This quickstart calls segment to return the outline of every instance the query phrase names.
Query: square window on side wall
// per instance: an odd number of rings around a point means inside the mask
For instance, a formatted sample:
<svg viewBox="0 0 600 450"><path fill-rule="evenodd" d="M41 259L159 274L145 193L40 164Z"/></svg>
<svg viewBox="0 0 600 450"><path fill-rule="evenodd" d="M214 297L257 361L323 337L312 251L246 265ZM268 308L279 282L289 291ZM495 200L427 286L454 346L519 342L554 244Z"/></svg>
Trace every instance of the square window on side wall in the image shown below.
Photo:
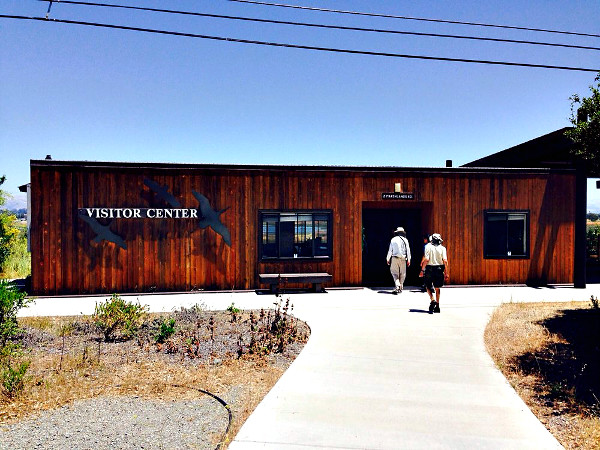
<svg viewBox="0 0 600 450"><path fill-rule="evenodd" d="M491 259L529 258L529 211L497 210L488 210L484 212L484 258Z"/></svg>

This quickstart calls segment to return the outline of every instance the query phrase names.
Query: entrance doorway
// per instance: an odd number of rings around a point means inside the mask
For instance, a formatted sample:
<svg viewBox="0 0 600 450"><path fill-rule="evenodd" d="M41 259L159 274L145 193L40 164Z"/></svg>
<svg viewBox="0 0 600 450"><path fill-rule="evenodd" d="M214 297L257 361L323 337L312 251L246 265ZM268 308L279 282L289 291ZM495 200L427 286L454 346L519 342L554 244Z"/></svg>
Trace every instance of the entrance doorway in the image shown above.
<svg viewBox="0 0 600 450"><path fill-rule="evenodd" d="M423 207L402 207L385 204L385 206L371 207L363 206L363 232L362 275L363 285L385 287L394 285L386 259L390 241L393 236L393 231L401 225L406 231L411 251L411 265L408 269L405 285L420 286L421 282L419 278L420 264L423 253Z"/></svg>

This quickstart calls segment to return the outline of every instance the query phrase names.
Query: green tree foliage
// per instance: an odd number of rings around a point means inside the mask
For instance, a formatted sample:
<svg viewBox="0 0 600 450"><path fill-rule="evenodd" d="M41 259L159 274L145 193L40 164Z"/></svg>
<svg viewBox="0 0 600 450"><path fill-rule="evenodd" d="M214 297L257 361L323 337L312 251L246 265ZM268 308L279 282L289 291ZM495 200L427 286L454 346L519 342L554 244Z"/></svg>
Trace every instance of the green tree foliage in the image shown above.
<svg viewBox="0 0 600 450"><path fill-rule="evenodd" d="M17 219L15 215L5 210L0 210L0 273L8 277L23 277L29 275L30 271L30 256L27 250L27 244L26 229L18 226ZM0 190L0 207L5 204L8 194L4 191ZM6 176L0 176L0 187L6 180Z"/></svg>
<svg viewBox="0 0 600 450"><path fill-rule="evenodd" d="M600 174L600 72L595 79L596 85L590 85L591 95L588 97L581 97L575 94L570 97L571 103L571 112L570 121L573 127L564 134L575 142L574 154L581 158L592 171Z"/></svg>
<svg viewBox="0 0 600 450"><path fill-rule="evenodd" d="M594 258L598 261L600 250L600 225L592 225L587 227L586 236L586 245L588 257Z"/></svg>

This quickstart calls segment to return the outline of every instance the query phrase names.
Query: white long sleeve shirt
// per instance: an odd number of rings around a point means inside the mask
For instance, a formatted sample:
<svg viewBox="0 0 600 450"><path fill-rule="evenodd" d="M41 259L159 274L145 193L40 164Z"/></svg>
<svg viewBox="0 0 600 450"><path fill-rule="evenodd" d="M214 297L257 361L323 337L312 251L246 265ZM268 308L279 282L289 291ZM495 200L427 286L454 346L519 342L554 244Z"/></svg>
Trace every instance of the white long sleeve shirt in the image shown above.
<svg viewBox="0 0 600 450"><path fill-rule="evenodd" d="M411 256L410 247L408 241L405 237L401 236L395 236L391 240L387 256L387 262L391 261L391 257L395 256L399 257L404 256L410 265Z"/></svg>

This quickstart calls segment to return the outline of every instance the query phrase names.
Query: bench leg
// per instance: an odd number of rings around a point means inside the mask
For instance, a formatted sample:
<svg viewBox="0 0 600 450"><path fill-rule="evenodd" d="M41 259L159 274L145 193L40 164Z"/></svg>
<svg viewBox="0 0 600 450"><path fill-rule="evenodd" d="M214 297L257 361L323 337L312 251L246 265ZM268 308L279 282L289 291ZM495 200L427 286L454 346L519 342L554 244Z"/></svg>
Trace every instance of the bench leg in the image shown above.
<svg viewBox="0 0 600 450"><path fill-rule="evenodd" d="M313 283L313 288L315 292L323 292L322 283Z"/></svg>
<svg viewBox="0 0 600 450"><path fill-rule="evenodd" d="M274 283L270 284L270 292L273 294L277 294L279 290L279 284L277 283Z"/></svg>

